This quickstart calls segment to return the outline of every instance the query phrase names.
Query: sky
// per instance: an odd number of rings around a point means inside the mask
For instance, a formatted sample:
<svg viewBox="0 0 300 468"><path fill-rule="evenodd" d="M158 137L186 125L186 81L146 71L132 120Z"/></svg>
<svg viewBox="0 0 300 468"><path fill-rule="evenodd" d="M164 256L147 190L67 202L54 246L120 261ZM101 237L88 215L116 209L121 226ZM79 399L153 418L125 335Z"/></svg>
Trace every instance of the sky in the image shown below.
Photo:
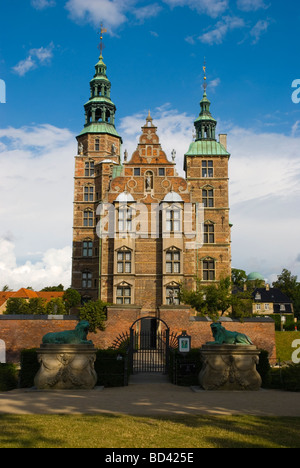
<svg viewBox="0 0 300 468"><path fill-rule="evenodd" d="M134 0L0 0L0 291L5 284L14 289L30 286L37 289L61 283L67 288L71 283L71 275L74 159L77 151L76 137L84 126L84 104L89 98L89 87L99 55L99 32L101 22L106 29L103 54L112 88L111 97L117 108L116 127L123 140L123 151L133 152L149 109L157 127L163 149L170 157L172 149L176 150L177 171L183 176L183 158L193 140L194 122L200 111L199 104L203 94L203 63L206 62L208 89L212 115L218 120L217 133L228 133L230 188L230 218L232 225L232 267L242 269L249 273L258 270L271 284L285 267L300 278L300 70L299 59L300 3L295 0L284 2L277 0L166 0L153 2Z"/></svg>

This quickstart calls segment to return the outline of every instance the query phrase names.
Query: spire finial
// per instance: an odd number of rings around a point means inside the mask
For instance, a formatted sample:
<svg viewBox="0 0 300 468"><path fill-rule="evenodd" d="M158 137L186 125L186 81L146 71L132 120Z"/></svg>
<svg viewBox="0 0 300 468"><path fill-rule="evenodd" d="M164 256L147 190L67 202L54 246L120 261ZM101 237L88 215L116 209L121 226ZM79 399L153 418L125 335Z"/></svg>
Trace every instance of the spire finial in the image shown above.
<svg viewBox="0 0 300 468"><path fill-rule="evenodd" d="M206 94L207 84L206 69L206 60L204 56L204 63L203 67L204 77L204 82L203 86L205 94Z"/></svg>
<svg viewBox="0 0 300 468"><path fill-rule="evenodd" d="M103 43L103 34L106 33L107 33L107 29L103 28L103 24L101 22L100 29L100 42L99 46L100 52L100 59L103 58L103 54L102 56L104 46Z"/></svg>

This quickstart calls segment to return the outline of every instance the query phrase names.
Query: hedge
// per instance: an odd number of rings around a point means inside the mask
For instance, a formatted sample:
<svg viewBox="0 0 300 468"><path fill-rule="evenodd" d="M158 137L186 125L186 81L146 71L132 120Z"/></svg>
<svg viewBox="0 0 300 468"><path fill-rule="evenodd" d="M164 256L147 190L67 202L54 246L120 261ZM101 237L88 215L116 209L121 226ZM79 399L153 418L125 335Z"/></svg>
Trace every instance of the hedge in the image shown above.
<svg viewBox="0 0 300 468"><path fill-rule="evenodd" d="M0 363L0 391L9 391L17 388L18 386L18 370L16 365L14 364L8 364Z"/></svg>

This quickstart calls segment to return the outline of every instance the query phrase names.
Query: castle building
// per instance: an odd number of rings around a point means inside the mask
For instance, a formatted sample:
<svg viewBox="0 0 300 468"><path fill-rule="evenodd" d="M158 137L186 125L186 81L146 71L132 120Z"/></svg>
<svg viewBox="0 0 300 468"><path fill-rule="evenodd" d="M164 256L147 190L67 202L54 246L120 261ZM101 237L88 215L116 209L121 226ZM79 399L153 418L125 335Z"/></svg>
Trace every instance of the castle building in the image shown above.
<svg viewBox="0 0 300 468"><path fill-rule="evenodd" d="M136 151L130 157L126 151L122 159L122 139L115 126L116 107L111 98L111 86L101 52L99 60L95 67L95 74L90 83L90 97L85 106L85 125L78 137L78 154L75 158L74 217L72 287L78 290L85 300L99 299L125 309L138 308L142 315L156 316L162 306L180 307L178 295L181 282L192 288L196 288L196 277L206 284L217 282L223 277L231 274L231 231L229 219L228 166L230 155L227 150L226 135L220 135L217 142L216 133L217 121L212 117L205 87L199 115L194 123L196 136L184 156L185 177L180 177L176 170L175 151L169 158L161 147L158 131L149 112L142 130Z"/></svg>

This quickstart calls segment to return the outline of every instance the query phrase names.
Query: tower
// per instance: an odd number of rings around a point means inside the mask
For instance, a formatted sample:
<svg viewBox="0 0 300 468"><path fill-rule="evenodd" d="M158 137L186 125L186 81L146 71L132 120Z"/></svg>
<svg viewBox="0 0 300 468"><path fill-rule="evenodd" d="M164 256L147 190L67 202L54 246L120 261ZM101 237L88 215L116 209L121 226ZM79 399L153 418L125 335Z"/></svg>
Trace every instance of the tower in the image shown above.
<svg viewBox="0 0 300 468"><path fill-rule="evenodd" d="M97 235L96 230L97 219L96 215L97 207L107 192L114 169L119 167L122 140L115 127L115 119L116 107L111 98L111 83L107 76L107 67L103 60L101 42L101 52L99 60L95 66L95 74L90 83L90 98L84 106L85 114L85 123L83 129L77 138L78 144L78 153L75 159L74 204L73 245L72 287L78 290L86 300L99 298L99 294L101 271L101 241Z"/></svg>
<svg viewBox="0 0 300 468"><path fill-rule="evenodd" d="M204 230L203 245L197 252L196 259L196 276L204 283L215 281L219 281L222 277L231 276L231 228L229 218L229 187L228 164L230 156L227 150L227 135L219 134L219 142L216 138L216 130L217 122L212 116L210 110L211 103L207 97L206 88L206 74L204 80L204 94L200 103L201 111L194 123L196 136L184 157L184 168L188 184L194 202L203 204L204 212ZM203 71L206 72L206 66Z"/></svg>

